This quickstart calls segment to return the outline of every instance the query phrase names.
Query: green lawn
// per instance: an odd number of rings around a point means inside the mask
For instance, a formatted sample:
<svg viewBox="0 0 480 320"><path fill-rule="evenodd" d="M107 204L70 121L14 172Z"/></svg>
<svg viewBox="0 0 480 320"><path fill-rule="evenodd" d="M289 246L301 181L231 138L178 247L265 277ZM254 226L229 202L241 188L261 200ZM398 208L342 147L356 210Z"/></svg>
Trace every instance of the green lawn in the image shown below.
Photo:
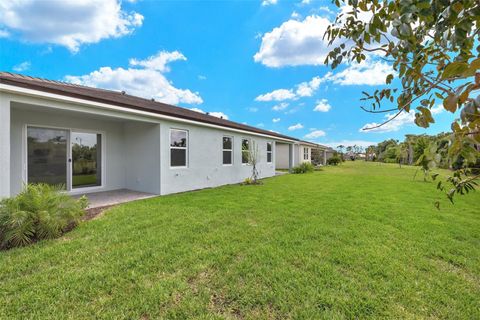
<svg viewBox="0 0 480 320"><path fill-rule="evenodd" d="M480 319L480 191L458 199L454 207L436 190L433 183L411 180L415 169L407 167L400 169L395 165L365 163L356 161L304 175L285 175L265 180L262 186L230 186L139 201L114 208L98 219L86 222L60 239L42 242L33 246L0 253L0 319L23 318L92 319L145 319L168 318L233 319L408 318ZM436 211L433 203L441 199L442 211Z"/></svg>
<svg viewBox="0 0 480 320"><path fill-rule="evenodd" d="M72 185L73 187L78 186L92 185L96 185L97 183L97 175L95 174L89 174L87 175L73 175L72 180Z"/></svg>

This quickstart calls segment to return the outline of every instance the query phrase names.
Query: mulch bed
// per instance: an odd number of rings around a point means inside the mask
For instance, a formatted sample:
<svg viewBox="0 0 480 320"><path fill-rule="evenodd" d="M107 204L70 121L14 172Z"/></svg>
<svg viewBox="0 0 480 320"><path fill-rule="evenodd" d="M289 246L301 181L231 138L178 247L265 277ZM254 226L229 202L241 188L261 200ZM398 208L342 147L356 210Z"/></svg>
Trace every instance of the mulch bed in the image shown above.
<svg viewBox="0 0 480 320"><path fill-rule="evenodd" d="M109 205L107 206L99 207L88 209L85 210L86 214L83 216L82 220L85 221L91 220L100 215L106 210L110 208L116 206L114 205Z"/></svg>

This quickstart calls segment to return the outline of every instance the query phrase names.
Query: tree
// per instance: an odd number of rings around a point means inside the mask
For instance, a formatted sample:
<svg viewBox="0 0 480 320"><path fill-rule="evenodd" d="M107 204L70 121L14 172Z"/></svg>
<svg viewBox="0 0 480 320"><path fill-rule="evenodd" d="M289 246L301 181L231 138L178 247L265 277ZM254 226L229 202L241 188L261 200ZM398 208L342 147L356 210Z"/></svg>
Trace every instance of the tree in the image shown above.
<svg viewBox="0 0 480 320"><path fill-rule="evenodd" d="M377 155L378 159L382 161L386 158L388 158L388 156L386 154L387 149L391 148L389 147L394 147L396 146L398 141L393 139L389 139L379 143L376 148L375 152Z"/></svg>
<svg viewBox="0 0 480 320"><path fill-rule="evenodd" d="M342 161L345 161L344 157L344 153L343 150L345 147L344 145L340 145L336 147L338 148L337 149L340 157Z"/></svg>
<svg viewBox="0 0 480 320"><path fill-rule="evenodd" d="M259 173L258 172L257 166L259 159L259 151L257 143L254 141L252 141L251 146L246 151L248 150L248 164L252 166L252 174L250 180L251 178L252 184L257 184L259 183L258 178Z"/></svg>
<svg viewBox="0 0 480 320"><path fill-rule="evenodd" d="M401 165L407 163L408 159L408 149L409 147L407 143L404 142L397 145L396 150L396 159L399 164L399 165L401 169Z"/></svg>
<svg viewBox="0 0 480 320"><path fill-rule="evenodd" d="M375 113L396 111L385 123L367 129L372 129L391 121L404 112L414 112L416 125L426 128L435 121L431 109L439 103L446 110L453 113L460 109L460 119L455 119L452 123L448 151L449 161L454 162L461 156L465 160L461 169L457 170L449 180L453 189L448 190L449 195L467 192L471 186L476 186L476 181L480 175L471 175L467 168L480 157L475 145L480 143L480 96L475 91L480 89L480 45L480 2L476 0L460 0L456 1L438 0L394 0L390 1L352 0L343 1L333 0L337 6L343 8L333 24L327 29L325 36L334 48L328 55L325 62L335 68L346 60L358 63L370 59L381 59L391 64L394 71L385 78L385 87L378 89L372 94L364 92L363 101L371 102L369 107L361 106L365 111ZM387 109L383 108L385 104L390 105ZM392 81L396 78L400 81Z"/></svg>
<svg viewBox="0 0 480 320"><path fill-rule="evenodd" d="M376 160L375 147L374 145L369 145L365 150L366 155L365 157L365 161L374 161Z"/></svg>
<svg viewBox="0 0 480 320"><path fill-rule="evenodd" d="M353 152L354 149L353 146L347 146L346 148L346 152L347 156L351 159L350 160L354 161L355 160L355 156Z"/></svg>

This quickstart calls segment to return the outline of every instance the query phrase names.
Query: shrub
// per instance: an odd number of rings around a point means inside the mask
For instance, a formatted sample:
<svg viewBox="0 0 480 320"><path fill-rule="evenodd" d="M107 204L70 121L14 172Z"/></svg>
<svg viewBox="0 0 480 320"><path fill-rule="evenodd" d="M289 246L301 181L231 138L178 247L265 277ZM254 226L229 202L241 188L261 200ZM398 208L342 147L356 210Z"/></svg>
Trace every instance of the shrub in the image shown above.
<svg viewBox="0 0 480 320"><path fill-rule="evenodd" d="M88 206L87 198L83 197L77 200L64 192L63 186L53 186L45 184L31 184L25 185L21 193L14 197L4 199L0 201L0 249L6 249L20 246L24 246L39 240L59 237L66 231L72 228L77 224L84 213L84 209Z"/></svg>
<svg viewBox="0 0 480 320"><path fill-rule="evenodd" d="M305 162L304 162L299 165L295 167L292 168L292 173L296 174L300 174L313 172L315 168L314 167L311 163Z"/></svg>
<svg viewBox="0 0 480 320"><path fill-rule="evenodd" d="M256 180L252 178L249 177L249 178L244 179L244 180L243 184L246 185L259 185L263 183L260 180L256 179Z"/></svg>
<svg viewBox="0 0 480 320"><path fill-rule="evenodd" d="M331 158L327 159L327 165L333 165L335 166L342 162L342 159L338 156L332 156Z"/></svg>

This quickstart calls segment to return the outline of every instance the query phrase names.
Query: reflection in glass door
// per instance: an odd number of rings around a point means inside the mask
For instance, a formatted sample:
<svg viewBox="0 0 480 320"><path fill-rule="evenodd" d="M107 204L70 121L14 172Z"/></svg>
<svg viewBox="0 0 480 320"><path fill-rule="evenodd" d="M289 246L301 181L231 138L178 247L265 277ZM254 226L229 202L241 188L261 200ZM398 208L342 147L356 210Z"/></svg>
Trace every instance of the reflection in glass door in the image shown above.
<svg viewBox="0 0 480 320"><path fill-rule="evenodd" d="M28 176L27 178L29 183L45 183L55 185L61 184L67 186L67 152L68 130L31 127L27 127L27 172Z"/></svg>
<svg viewBox="0 0 480 320"><path fill-rule="evenodd" d="M81 132L73 132L72 130L70 138L71 143L72 175L72 188L76 188L101 186L101 134Z"/></svg>

